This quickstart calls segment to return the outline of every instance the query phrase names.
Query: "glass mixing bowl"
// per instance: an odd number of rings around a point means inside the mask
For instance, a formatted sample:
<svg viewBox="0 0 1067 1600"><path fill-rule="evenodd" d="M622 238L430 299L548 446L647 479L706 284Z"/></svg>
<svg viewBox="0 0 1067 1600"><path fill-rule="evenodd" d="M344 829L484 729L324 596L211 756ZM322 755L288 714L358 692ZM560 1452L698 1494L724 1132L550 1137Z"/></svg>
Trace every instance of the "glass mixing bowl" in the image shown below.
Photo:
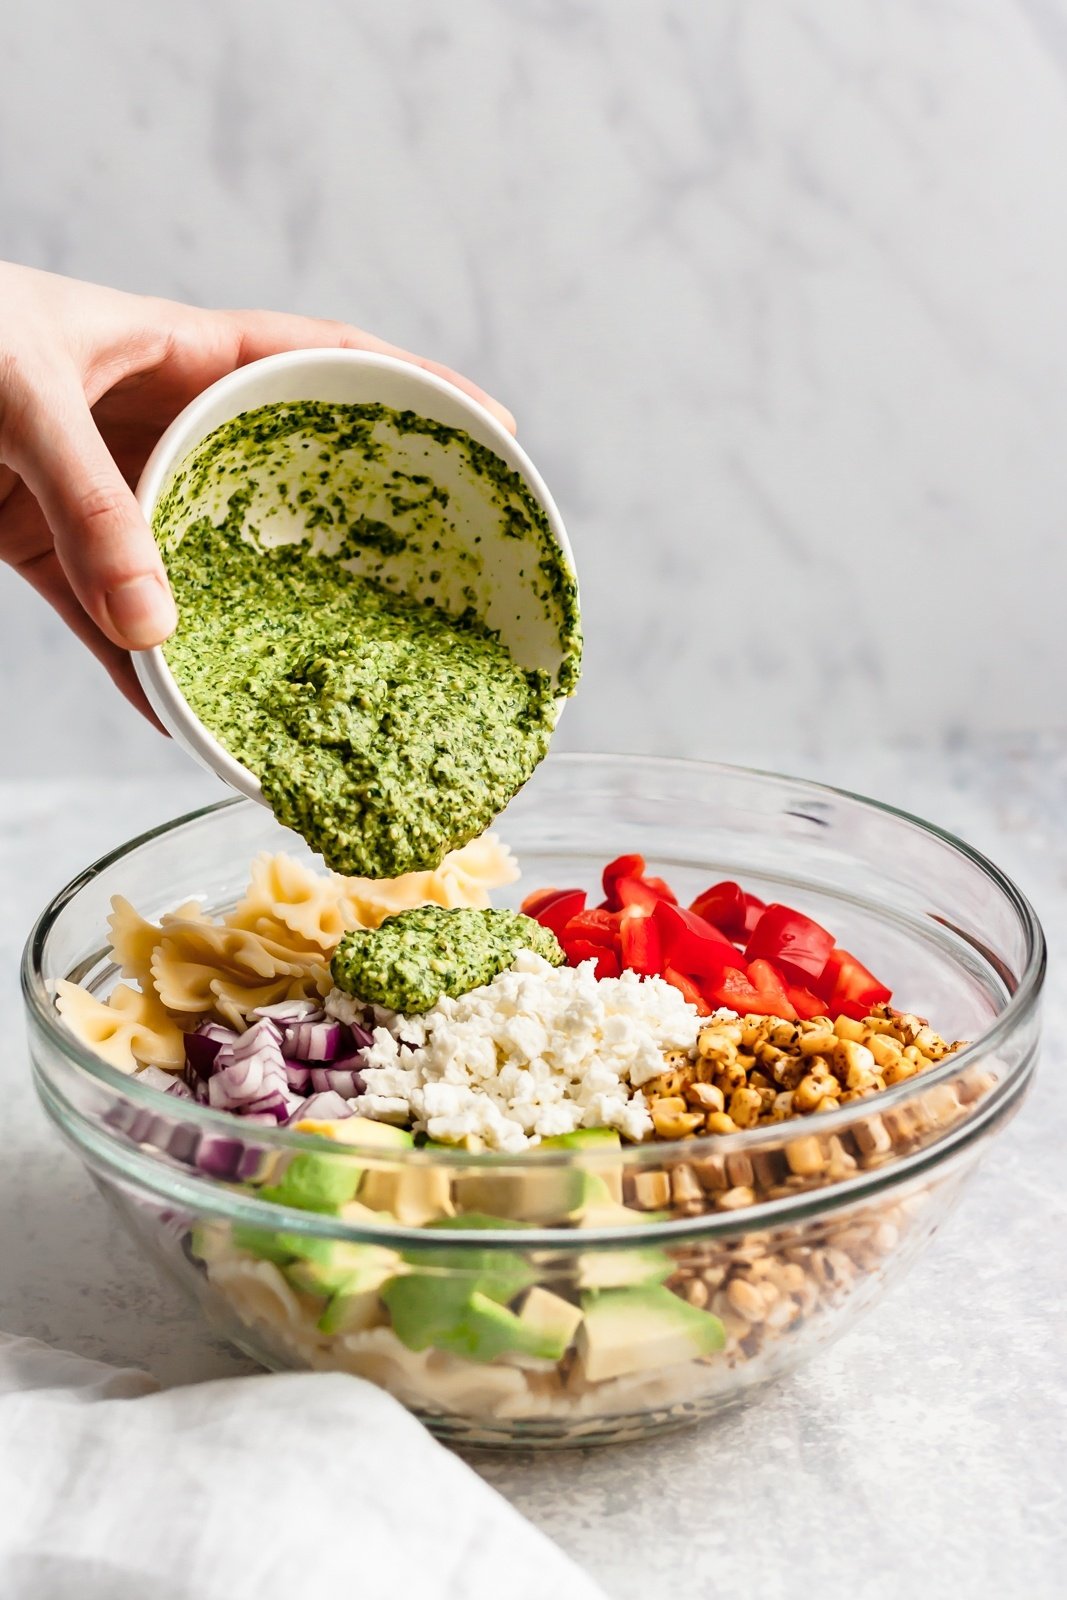
<svg viewBox="0 0 1067 1600"><path fill-rule="evenodd" d="M35 1080L45 1108L148 1253L196 1297L213 1327L267 1367L346 1369L385 1386L444 1438L482 1445L563 1445L641 1437L713 1413L795 1366L841 1332L916 1255L947 1213L990 1138L1018 1107L1035 1065L1045 953L1041 929L1025 898L995 866L949 835L886 806L806 782L704 763L618 757L552 756L500 820L498 831L518 855L527 888L552 883L595 886L606 858L640 850L686 901L717 878L736 878L766 901L783 900L811 913L892 985L896 1005L927 1017L943 1037L974 1042L916 1078L817 1117L676 1143L507 1155L369 1145L360 1148L241 1121L134 1081L101 1061L67 1031L54 1008L55 980L69 977L104 995L119 977L105 944L110 897L118 892L153 917L194 896L217 912L235 904L258 850L307 851L256 804L229 800L150 832L97 862L53 899L30 934L22 969Z"/></svg>

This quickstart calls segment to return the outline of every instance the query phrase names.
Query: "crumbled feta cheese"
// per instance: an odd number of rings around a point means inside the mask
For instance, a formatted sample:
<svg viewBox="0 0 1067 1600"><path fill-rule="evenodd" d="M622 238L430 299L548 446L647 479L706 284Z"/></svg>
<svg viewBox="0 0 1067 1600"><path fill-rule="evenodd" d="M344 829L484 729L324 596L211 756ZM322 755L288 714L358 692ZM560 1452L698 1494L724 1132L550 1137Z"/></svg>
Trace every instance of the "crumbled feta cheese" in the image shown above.
<svg viewBox="0 0 1067 1600"><path fill-rule="evenodd" d="M352 1102L357 1113L396 1120L403 1104L413 1125L437 1139L455 1141L476 1135L490 1148L515 1152L544 1137L572 1132L581 1127L610 1126L636 1141L651 1132L651 1120L641 1086L662 1071L664 1051L693 1049L700 1024L696 1011L670 983L626 972L618 979L597 980L593 963L555 968L532 952L523 951L510 970L458 999L444 998L419 1018L395 1017L389 1026L377 1026L364 1070L365 1093ZM328 1013L343 1020L357 1020L363 1010L337 990L325 1002Z"/></svg>

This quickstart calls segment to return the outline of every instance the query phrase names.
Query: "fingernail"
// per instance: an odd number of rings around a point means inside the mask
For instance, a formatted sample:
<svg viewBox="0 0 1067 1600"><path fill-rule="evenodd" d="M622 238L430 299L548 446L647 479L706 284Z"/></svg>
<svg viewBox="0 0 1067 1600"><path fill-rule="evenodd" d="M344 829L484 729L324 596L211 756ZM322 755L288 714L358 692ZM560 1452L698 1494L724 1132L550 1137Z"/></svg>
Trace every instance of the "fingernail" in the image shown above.
<svg viewBox="0 0 1067 1600"><path fill-rule="evenodd" d="M111 590L106 597L107 612L113 627L130 649L146 649L158 645L172 633L177 624L177 613L173 599L156 576L146 575L129 580Z"/></svg>

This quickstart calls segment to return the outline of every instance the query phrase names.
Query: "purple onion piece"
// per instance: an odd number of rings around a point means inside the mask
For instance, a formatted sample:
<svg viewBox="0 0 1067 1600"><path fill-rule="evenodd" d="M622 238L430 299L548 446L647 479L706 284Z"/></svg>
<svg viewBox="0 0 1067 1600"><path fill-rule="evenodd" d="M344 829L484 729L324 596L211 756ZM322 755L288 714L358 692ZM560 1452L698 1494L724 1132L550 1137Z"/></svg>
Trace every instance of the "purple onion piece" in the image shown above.
<svg viewBox="0 0 1067 1600"><path fill-rule="evenodd" d="M349 1065L333 1064L327 1067L312 1067L311 1072L311 1081L313 1089L320 1093L333 1091L346 1100L364 1093L365 1087L358 1058L349 1058Z"/></svg>
<svg viewBox="0 0 1067 1600"><path fill-rule="evenodd" d="M267 1017L256 1022L235 1042L223 1046L216 1058L214 1073L208 1082L208 1103L217 1109L233 1111L239 1114L260 1114L265 1102L273 1110L277 1101L284 1106L288 1086L278 1027Z"/></svg>
<svg viewBox="0 0 1067 1600"><path fill-rule="evenodd" d="M307 1063L285 1059L286 1078L290 1089L304 1095L309 1092L311 1080L311 1068Z"/></svg>
<svg viewBox="0 0 1067 1600"><path fill-rule="evenodd" d="M287 1127L306 1119L326 1121L338 1120L353 1115L352 1107L337 1092L328 1091L313 1094L293 1111L287 1119Z"/></svg>
<svg viewBox="0 0 1067 1600"><path fill-rule="evenodd" d="M325 1014L317 1002L304 999L295 999L256 1008L251 1012L252 1017L260 1020L266 1019L283 1028L289 1025L305 1022L314 1023L323 1020Z"/></svg>
<svg viewBox="0 0 1067 1600"><path fill-rule="evenodd" d="M244 1147L239 1139L223 1136L208 1134L201 1137L195 1158L196 1167L209 1176L230 1180L235 1177L244 1154Z"/></svg>
<svg viewBox="0 0 1067 1600"><path fill-rule="evenodd" d="M193 1100L194 1096L192 1089L189 1086L182 1078L176 1078L168 1087L165 1092L170 1095L180 1099L184 1099Z"/></svg>
<svg viewBox="0 0 1067 1600"><path fill-rule="evenodd" d="M285 1029L282 1042L284 1053L294 1059L312 1062L332 1062L340 1053L342 1046L342 1025L334 1020L313 1022L299 1022Z"/></svg>
<svg viewBox="0 0 1067 1600"><path fill-rule="evenodd" d="M349 1035L353 1050L357 1052L371 1048L374 1042L373 1031L354 1023L348 1025L346 1030Z"/></svg>
<svg viewBox="0 0 1067 1600"><path fill-rule="evenodd" d="M203 1023L192 1033L184 1034L186 1058L187 1077L208 1078L212 1073L217 1055L224 1045L232 1045L241 1037L236 1032L219 1024Z"/></svg>

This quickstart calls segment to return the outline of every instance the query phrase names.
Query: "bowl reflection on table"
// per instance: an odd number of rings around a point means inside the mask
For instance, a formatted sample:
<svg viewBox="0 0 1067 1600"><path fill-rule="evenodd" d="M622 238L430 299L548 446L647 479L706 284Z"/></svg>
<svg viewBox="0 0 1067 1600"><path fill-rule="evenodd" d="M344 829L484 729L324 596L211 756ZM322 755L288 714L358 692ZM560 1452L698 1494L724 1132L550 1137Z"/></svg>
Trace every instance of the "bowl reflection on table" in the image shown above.
<svg viewBox="0 0 1067 1600"><path fill-rule="evenodd" d="M726 1407L795 1366L848 1325L911 1262L946 1214L995 1131L1019 1104L1035 1065L1045 942L1023 897L992 864L946 834L873 802L796 780L696 762L616 757L552 756L499 821L524 870L524 883L596 886L600 867L612 854L640 850L686 901L717 878L734 877L763 899L796 903L894 986L894 1004L927 1017L943 1037L974 1042L918 1077L815 1118L675 1143L512 1155L333 1145L283 1128L243 1128L239 1120L133 1082L92 1055L62 1025L53 1005L55 980L70 976L104 995L119 977L106 948L106 919L112 894L123 894L148 916L195 896L221 912L239 898L249 861L260 849L307 855L302 844L249 801L228 801L144 835L93 866L54 899L30 936L23 967L34 1073L46 1109L146 1250L198 1300L213 1327L268 1367L346 1369L384 1385L445 1438L486 1445L555 1445L638 1438ZM476 1298L489 1324L467 1343L403 1332L402 1295L426 1295L431 1304ZM341 1210L325 1213L276 1203L272 1191L291 1163L311 1157L337 1184ZM512 1327L530 1299L540 1314L571 1320L558 1344L517 1346L496 1324ZM713 1311L723 1326L714 1349L704 1333ZM492 1308L510 1297L510 1322Z"/></svg>

